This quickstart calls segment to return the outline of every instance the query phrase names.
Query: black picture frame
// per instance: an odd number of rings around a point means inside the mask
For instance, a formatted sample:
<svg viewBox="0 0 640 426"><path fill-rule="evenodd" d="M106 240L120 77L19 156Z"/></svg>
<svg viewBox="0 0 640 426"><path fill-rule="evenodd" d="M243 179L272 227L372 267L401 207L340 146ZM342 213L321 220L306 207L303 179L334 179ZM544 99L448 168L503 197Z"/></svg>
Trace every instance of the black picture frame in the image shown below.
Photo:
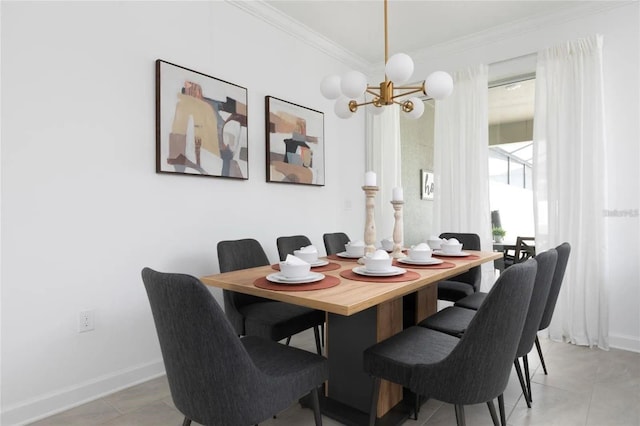
<svg viewBox="0 0 640 426"><path fill-rule="evenodd" d="M156 172L211 177L221 177L247 180L249 176L248 151L248 109L247 88L159 59L155 62L156 80Z"/></svg>
<svg viewBox="0 0 640 426"><path fill-rule="evenodd" d="M325 186L324 122L324 113L316 110L271 96L265 96L266 151L266 181L271 182L320 186Z"/></svg>

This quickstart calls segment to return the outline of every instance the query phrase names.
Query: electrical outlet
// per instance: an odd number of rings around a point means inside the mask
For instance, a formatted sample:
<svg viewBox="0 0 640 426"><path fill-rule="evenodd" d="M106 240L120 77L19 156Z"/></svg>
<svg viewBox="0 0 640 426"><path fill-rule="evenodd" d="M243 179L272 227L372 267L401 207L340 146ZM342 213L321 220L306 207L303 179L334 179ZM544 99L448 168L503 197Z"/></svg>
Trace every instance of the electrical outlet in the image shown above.
<svg viewBox="0 0 640 426"><path fill-rule="evenodd" d="M80 333L94 330L94 314L93 310L86 310L79 313L78 322L78 332Z"/></svg>

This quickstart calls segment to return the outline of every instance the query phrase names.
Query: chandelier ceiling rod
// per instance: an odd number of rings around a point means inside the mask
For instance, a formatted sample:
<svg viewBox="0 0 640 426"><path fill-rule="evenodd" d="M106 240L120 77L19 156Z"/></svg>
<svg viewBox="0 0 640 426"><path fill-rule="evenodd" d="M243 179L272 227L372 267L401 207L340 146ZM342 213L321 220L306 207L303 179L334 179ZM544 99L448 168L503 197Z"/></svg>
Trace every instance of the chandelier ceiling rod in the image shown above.
<svg viewBox="0 0 640 426"><path fill-rule="evenodd" d="M386 64L388 61L388 23L387 14L388 0L384 0L384 36L385 44L384 63ZM389 79L388 78L385 72L385 80Z"/></svg>

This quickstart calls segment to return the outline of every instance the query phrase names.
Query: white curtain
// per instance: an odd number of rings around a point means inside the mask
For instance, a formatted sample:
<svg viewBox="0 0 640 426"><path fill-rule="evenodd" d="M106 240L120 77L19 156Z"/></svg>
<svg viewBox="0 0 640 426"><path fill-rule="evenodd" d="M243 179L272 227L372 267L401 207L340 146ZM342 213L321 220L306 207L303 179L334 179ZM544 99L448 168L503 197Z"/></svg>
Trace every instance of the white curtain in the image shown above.
<svg viewBox="0 0 640 426"><path fill-rule="evenodd" d="M435 114L434 181L435 185L434 202L434 233L449 232L477 233L480 237L482 250L491 251L492 246L489 193L488 156L488 67L484 64L453 73L454 90L451 96L441 101L436 101ZM483 269L482 291L487 290L494 280L493 264L484 264Z"/></svg>
<svg viewBox="0 0 640 426"><path fill-rule="evenodd" d="M376 241L392 236L394 221L394 211L391 204L393 188L402 186L401 178L402 174L401 161L401 138L399 117L400 111L397 105L385 106L382 113L378 115L372 114L367 107L366 150L366 170L376 172L379 191L376 197L375 219L376 225Z"/></svg>
<svg viewBox="0 0 640 426"><path fill-rule="evenodd" d="M534 206L537 251L546 250L567 240L573 247L549 332L551 339L608 349L608 305L604 282L606 263L605 249L604 191L606 176L602 51L603 41L601 35L570 42L539 52L536 76L536 98L534 125Z"/></svg>

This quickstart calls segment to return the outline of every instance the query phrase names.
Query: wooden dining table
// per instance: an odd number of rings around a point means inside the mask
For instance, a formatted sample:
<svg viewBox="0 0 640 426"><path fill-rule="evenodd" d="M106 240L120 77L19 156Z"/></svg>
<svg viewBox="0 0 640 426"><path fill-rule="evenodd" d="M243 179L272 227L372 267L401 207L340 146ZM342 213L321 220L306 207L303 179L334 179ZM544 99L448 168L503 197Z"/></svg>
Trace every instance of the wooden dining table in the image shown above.
<svg viewBox="0 0 640 426"><path fill-rule="evenodd" d="M415 293L416 301L415 324L437 311L437 282L457 275L482 264L502 257L502 253L465 250L470 255L465 257L440 257L446 264L423 267L396 262L393 264L407 270L406 280L402 281L373 278L353 274L353 268L360 266L355 260L333 255L323 259L330 263L318 269L334 284L330 287L316 290L300 291L294 286L282 286L276 289L263 288L266 276L275 272L277 264L200 277L205 285L326 311L326 345L325 350L329 363L329 376L325 395L321 402L323 413L347 425L365 423L368 415L373 381L362 369L362 354L366 348L401 331L403 327L403 297ZM403 391L401 386L384 380L380 390L377 415L381 424L397 424L408 415L402 407Z"/></svg>

